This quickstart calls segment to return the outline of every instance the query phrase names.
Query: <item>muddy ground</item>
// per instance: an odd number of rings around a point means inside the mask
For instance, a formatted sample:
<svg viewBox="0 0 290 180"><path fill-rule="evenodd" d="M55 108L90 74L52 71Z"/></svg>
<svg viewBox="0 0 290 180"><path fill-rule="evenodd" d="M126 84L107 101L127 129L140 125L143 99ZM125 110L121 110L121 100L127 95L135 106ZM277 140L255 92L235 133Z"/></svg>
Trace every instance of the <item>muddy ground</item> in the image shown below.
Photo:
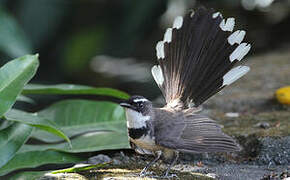
<svg viewBox="0 0 290 180"><path fill-rule="evenodd" d="M228 87L208 101L203 107L202 113L206 114L215 119L224 126L224 131L232 136L234 136L243 147L243 151L238 153L190 154L183 154L180 159L179 163L173 167L173 173L177 174L178 178L171 179L218 179L241 180L282 179L290 176L290 106L282 105L275 100L274 95L275 91L279 88L290 84L290 47L283 50L258 56L249 57L246 64L251 67L251 71L244 77L230 87ZM89 179L139 179L138 174L149 159L128 151L127 153L117 153L106 156L101 155L97 157L95 162L106 161L113 161L113 163L102 169L77 174L78 178ZM143 179L158 179L166 167L161 161L151 169L153 174ZM68 174L60 174L61 177L69 177ZM44 179L52 176L47 175ZM73 173L69 175L74 177Z"/></svg>

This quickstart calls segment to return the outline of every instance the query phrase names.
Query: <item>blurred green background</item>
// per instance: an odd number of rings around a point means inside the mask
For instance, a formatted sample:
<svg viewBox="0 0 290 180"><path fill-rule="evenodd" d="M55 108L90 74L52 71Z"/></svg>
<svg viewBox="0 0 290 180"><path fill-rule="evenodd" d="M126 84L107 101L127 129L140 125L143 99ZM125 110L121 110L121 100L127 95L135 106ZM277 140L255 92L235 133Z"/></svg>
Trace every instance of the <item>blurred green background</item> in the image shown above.
<svg viewBox="0 0 290 180"><path fill-rule="evenodd" d="M267 52L285 46L289 46L290 38L289 34L290 30L290 0L204 0L200 1L190 0L146 0L141 1L125 0L0 0L0 64L2 65L10 59L30 53L40 53L40 67L36 76L32 82L46 84L68 83L79 84L101 87L110 87L119 89L132 94L141 94L153 100L161 95L151 76L150 71L152 65L156 64L155 47L156 43L163 38L163 34L166 28L170 26L175 16L184 14L191 8L195 8L201 5L221 11L224 17L235 17L237 29L247 29L246 41L251 43L253 47L250 55Z"/></svg>

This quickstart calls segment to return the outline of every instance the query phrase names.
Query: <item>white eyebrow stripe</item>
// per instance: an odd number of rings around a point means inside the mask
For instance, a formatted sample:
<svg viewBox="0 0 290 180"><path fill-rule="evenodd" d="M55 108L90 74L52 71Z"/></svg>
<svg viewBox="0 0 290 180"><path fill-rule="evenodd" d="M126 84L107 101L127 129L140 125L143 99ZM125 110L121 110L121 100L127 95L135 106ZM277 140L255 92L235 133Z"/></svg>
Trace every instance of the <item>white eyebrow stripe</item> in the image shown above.
<svg viewBox="0 0 290 180"><path fill-rule="evenodd" d="M147 99L143 98L141 99L135 99L132 101L137 103L138 102L144 102L149 101Z"/></svg>

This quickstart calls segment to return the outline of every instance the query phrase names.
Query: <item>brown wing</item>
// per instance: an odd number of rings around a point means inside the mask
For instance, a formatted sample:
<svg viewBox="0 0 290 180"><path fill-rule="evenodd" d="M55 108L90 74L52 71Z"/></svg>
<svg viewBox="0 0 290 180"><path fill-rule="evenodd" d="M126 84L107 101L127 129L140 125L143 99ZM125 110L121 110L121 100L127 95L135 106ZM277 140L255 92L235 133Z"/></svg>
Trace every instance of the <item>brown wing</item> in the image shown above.
<svg viewBox="0 0 290 180"><path fill-rule="evenodd" d="M162 116L158 113L156 115L156 119L154 127L154 132L156 143L160 145L168 148L175 149L180 151L196 153L209 152L218 152L239 151L240 149L239 145L229 136L223 133L220 126L213 120L205 116L198 114L185 114L182 112L174 113L163 111Z"/></svg>

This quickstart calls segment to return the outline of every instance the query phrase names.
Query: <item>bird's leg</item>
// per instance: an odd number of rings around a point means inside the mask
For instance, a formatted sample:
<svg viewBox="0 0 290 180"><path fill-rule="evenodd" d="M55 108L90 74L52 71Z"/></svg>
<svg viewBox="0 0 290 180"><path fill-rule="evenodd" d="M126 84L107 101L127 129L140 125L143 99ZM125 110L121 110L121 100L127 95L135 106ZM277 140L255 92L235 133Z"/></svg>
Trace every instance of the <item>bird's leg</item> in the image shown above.
<svg viewBox="0 0 290 180"><path fill-rule="evenodd" d="M146 174L146 172L148 169L149 168L159 160L162 154L162 151L157 151L157 155L155 159L146 165L142 171L141 170L140 176L145 176Z"/></svg>
<svg viewBox="0 0 290 180"><path fill-rule="evenodd" d="M163 177L170 177L168 175L170 171L170 170L177 161L179 157L179 153L177 152L176 151L175 156L171 162L169 166L165 172L165 173ZM177 175L172 175L175 176Z"/></svg>

